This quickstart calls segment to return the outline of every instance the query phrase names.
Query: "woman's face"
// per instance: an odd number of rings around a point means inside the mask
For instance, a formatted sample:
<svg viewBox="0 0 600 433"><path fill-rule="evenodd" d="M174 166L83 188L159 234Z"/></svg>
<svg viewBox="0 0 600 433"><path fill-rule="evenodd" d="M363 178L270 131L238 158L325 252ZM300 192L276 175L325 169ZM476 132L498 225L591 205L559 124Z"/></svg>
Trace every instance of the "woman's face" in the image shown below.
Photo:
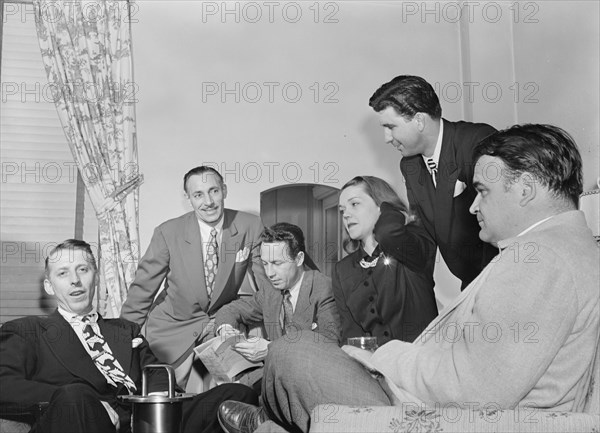
<svg viewBox="0 0 600 433"><path fill-rule="evenodd" d="M374 226L380 215L380 210L373 199L366 193L362 186L358 185L354 185L346 188L341 192L339 199L339 210L342 215L344 226L352 240L360 240L363 244L369 236L373 236Z"/></svg>

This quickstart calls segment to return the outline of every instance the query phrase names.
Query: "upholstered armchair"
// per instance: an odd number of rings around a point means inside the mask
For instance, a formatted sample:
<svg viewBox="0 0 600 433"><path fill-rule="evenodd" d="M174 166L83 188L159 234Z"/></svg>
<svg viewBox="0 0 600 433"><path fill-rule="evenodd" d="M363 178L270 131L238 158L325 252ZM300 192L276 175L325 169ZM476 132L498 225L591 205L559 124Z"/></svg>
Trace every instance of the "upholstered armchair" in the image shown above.
<svg viewBox="0 0 600 433"><path fill-rule="evenodd" d="M311 416L311 433L351 433L356 432L381 433L385 432L396 433L454 433L475 432L479 433L490 432L547 432L560 433L573 432L600 433L600 345L596 354L590 388L586 401L583 413L555 412L529 408L519 408L515 410L501 410L492 407L478 408L467 410L449 406L443 408L399 407L363 407L332 405L320 405L313 410Z"/></svg>

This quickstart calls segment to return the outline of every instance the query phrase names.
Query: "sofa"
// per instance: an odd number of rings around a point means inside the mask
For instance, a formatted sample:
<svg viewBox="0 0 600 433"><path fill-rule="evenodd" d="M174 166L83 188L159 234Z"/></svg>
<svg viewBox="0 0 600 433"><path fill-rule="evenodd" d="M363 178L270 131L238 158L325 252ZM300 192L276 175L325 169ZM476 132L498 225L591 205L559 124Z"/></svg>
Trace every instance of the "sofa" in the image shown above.
<svg viewBox="0 0 600 433"><path fill-rule="evenodd" d="M550 432L554 433L573 432L600 433L600 344L596 353L593 370L590 380L590 389L587 395L583 413L545 411L540 409L528 408L517 408L513 410L505 410L490 406L480 408L460 409L456 406L448 405L442 408L415 407L414 405L381 407L331 405L318 405L311 413L311 433L352 433L356 432L371 433L452 433L475 432L479 433L490 432Z"/></svg>

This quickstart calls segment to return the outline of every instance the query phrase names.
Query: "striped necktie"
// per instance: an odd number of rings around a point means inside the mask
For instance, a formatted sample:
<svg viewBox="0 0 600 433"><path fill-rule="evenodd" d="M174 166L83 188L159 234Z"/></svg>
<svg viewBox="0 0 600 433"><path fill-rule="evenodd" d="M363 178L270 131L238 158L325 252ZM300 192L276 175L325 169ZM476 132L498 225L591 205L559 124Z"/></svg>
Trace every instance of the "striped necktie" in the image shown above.
<svg viewBox="0 0 600 433"><path fill-rule="evenodd" d="M132 395L136 390L136 386L132 380L124 371L118 360L114 356L108 344L101 333L95 331L91 323L91 319L92 315L87 315L82 318L82 323L86 325L83 329L83 336L89 348L93 360L96 366L105 377L110 385L117 387L117 383L123 383Z"/></svg>
<svg viewBox="0 0 600 433"><path fill-rule="evenodd" d="M289 290L283 290L282 293L283 297L282 302L282 334L284 335L291 330L291 327L293 323L292 319L293 315L293 307L291 301L291 295Z"/></svg>
<svg viewBox="0 0 600 433"><path fill-rule="evenodd" d="M431 158L427 158L427 165L432 176L432 181L433 179L434 186L437 186L437 176L438 170L436 162Z"/></svg>
<svg viewBox="0 0 600 433"><path fill-rule="evenodd" d="M216 276L218 265L218 257L217 232L215 228L213 228L210 233L210 238L207 246L206 255L204 263L205 277L206 287L209 299L212 293Z"/></svg>

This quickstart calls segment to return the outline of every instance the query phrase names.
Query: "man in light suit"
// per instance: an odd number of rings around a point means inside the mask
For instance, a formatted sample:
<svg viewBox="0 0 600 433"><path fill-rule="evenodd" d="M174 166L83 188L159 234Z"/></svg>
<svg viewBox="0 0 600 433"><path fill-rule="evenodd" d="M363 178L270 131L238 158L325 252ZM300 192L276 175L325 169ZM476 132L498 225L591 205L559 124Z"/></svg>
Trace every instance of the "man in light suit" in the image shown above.
<svg viewBox="0 0 600 433"><path fill-rule="evenodd" d="M54 247L46 260L45 291L57 299L58 309L48 317L26 317L5 323L0 329L0 416L7 412L24 410L41 402L49 402L47 409L38 420L26 419L34 423L32 432L69 433L101 433L130 432L131 407L117 399L118 395L137 394L141 392L142 367L159 362L140 333L140 326L123 319L103 319L93 308L96 280L96 264L89 243L70 239ZM250 389L242 385L227 384L183 402L182 432L214 432L219 430L216 414L219 403L231 397L249 402L257 402L257 395ZM149 370L148 375L148 391L161 392L168 390L168 381L164 370Z"/></svg>
<svg viewBox="0 0 600 433"><path fill-rule="evenodd" d="M340 337L340 320L332 290L331 279L319 272L306 253L304 236L300 227L289 223L278 223L263 231L261 238L261 259L270 282L269 287L262 287L253 297L234 301L222 307L216 315L215 326L217 335L225 336L240 335L239 325L263 325L265 338L253 337L247 340L240 336L241 341L233 347L250 361L263 361L267 354L269 344L283 336L289 339L295 339L302 330L310 330L321 333L338 342ZM251 379L250 385L260 391L261 370L250 375ZM288 293L292 310L292 316L286 319L285 300Z"/></svg>
<svg viewBox="0 0 600 433"><path fill-rule="evenodd" d="M484 123L452 122L441 118L442 110L437 96L432 86L421 77L402 75L384 84L370 97L369 104L378 114L385 133L385 140L402 153L400 168L405 180L410 207L417 215L419 220L438 247L449 269L463 283L461 289L465 288L497 253L495 248L479 239L477 219L469 213L469 207L476 195L472 181L474 164L472 157L473 148L484 138L496 130Z"/></svg>
<svg viewBox="0 0 600 433"><path fill-rule="evenodd" d="M293 343L281 339L271 345L265 367L262 399L268 416L293 432L308 431L310 411L318 404L337 403L347 405L398 405L407 404L440 409L483 409L489 404L498 409L524 407L580 413L588 390L599 339L600 301L598 296L599 250L582 213L576 209L582 187L582 167L580 154L572 138L562 129L548 125L522 125L495 133L475 148L474 183L477 195L470 208L480 224L480 239L498 246L500 252L458 298L438 316L412 344L393 339L372 353L348 346L338 349L307 333ZM256 424L264 419L264 410L237 403L224 402L218 416L227 416L231 425L255 430Z"/></svg>
<svg viewBox="0 0 600 433"><path fill-rule="evenodd" d="M141 260L121 313L121 317L145 326L145 335L157 356L175 367L178 384L185 389L192 368L193 358L193 348L207 337L213 335L212 320L219 308L237 298L238 291L242 288L252 294L257 280L265 279L264 272L258 252L263 225L258 217L244 212L224 208L224 201L227 196L227 188L220 173L211 167L201 166L191 170L184 176L183 187L194 211L165 222L156 228L147 251ZM164 290L154 299L164 281Z"/></svg>

